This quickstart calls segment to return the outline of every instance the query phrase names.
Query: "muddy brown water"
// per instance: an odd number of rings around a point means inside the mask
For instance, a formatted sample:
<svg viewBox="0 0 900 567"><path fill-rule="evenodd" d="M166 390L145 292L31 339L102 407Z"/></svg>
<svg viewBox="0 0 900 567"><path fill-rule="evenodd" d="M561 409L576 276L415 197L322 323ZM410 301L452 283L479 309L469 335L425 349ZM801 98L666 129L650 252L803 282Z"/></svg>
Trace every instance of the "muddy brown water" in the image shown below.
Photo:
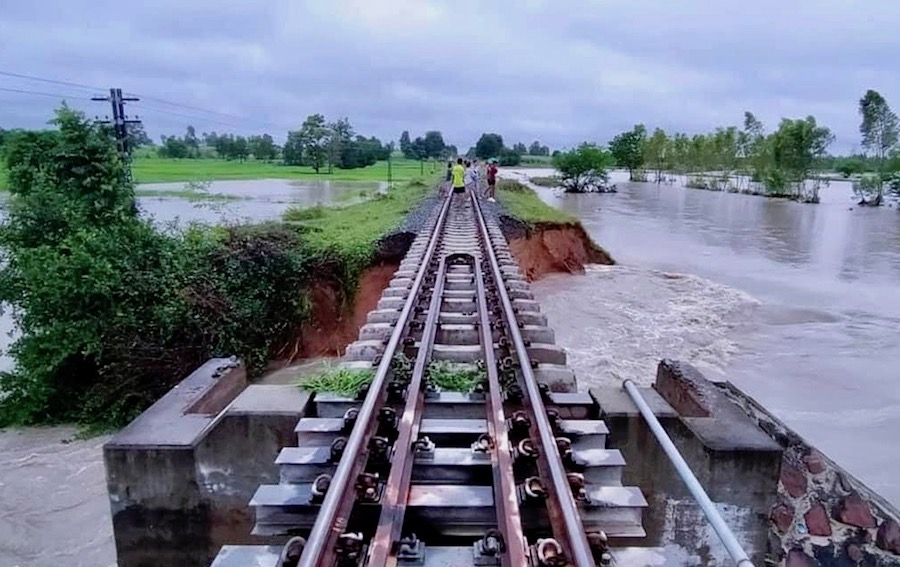
<svg viewBox="0 0 900 567"><path fill-rule="evenodd" d="M619 266L590 269L584 277L551 276L532 285L562 345L569 347L571 362L582 384L619 383L627 377L647 384L653 381L656 362L663 356L692 361L712 378L727 378L759 400L795 430L892 503L900 506L900 452L895 448L900 426L900 212L897 208L868 209L855 206L849 183L836 181L822 191L822 203L817 205L643 183L628 183L625 173L613 175L620 193L608 195L561 195L539 188L545 201L579 217L592 237L611 252Z"/></svg>
<svg viewBox="0 0 900 567"><path fill-rule="evenodd" d="M822 192L823 203L815 206L667 186L627 183L617 175L618 195L559 195L541 188L543 199L580 217L595 240L609 250L620 265L589 268L584 276L552 275L532 285L582 384L616 384L626 378L651 383L658 358L671 357L692 361L711 377L731 379L855 475L895 504L900 504L900 453L894 447L900 424L900 386L896 379L900 356L900 211L889 208L874 210L853 207L848 185L836 182ZM114 566L115 562L101 451L105 437L76 441L70 427L0 431L0 566Z"/></svg>

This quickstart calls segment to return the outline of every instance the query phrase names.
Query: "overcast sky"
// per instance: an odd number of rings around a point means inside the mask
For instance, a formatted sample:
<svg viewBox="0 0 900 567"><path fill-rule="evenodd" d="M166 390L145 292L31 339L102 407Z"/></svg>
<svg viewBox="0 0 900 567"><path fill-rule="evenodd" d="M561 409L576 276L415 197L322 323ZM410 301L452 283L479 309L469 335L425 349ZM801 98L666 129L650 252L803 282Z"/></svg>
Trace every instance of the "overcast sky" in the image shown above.
<svg viewBox="0 0 900 567"><path fill-rule="evenodd" d="M256 2L229 0L158 0L143 2L84 0L33 1L0 0L0 70L102 88L117 86L146 98L127 110L142 117L151 136L182 131L189 122L199 131L270 132L280 139L309 113L321 112L331 119L347 115L358 132L396 140L405 128L415 136L427 129L441 129L448 142L467 149L482 131L499 131L508 143L538 139L556 148L587 140L601 142L638 122L691 133L742 122L743 110L753 110L769 129L781 118L814 115L838 136L833 151L846 152L858 145L857 99L870 87L880 91L896 109L900 104L900 1L687 0L609 1L569 0L267 0ZM102 103L89 103L91 89L0 76L0 89L37 91L46 95L30 95L0 90L0 127L38 127L45 123L61 96L91 115L110 112Z"/></svg>

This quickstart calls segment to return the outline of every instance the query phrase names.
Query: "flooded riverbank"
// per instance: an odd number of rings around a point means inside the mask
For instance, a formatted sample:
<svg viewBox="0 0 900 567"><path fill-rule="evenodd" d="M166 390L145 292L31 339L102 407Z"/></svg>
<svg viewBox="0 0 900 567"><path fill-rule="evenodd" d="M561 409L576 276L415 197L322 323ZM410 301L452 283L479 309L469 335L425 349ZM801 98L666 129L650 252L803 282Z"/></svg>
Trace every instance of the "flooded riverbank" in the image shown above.
<svg viewBox="0 0 900 567"><path fill-rule="evenodd" d="M572 363L582 383L600 383L629 378L650 383L658 356L680 357L694 362L712 377L730 379L893 504L900 504L900 454L892 450L900 422L900 390L894 378L900 359L900 212L892 208L854 208L849 183L836 181L822 191L822 204L811 205L758 197L628 182L626 175L615 174L618 195L560 195L551 190L540 190L547 202L579 217L594 239L609 250L620 265L590 272L584 277L552 277L534 284L536 294L556 331L559 344L573 349ZM684 274L692 284L668 282L668 274Z"/></svg>

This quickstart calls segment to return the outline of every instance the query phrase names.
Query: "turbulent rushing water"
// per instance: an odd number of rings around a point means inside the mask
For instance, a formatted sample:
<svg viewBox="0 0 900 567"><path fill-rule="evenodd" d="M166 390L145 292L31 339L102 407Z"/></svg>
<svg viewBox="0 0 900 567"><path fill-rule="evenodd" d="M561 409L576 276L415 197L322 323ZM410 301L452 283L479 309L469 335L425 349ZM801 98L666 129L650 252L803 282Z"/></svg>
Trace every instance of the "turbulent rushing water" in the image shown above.
<svg viewBox="0 0 900 567"><path fill-rule="evenodd" d="M888 500L900 505L900 453L895 449L900 420L900 213L895 208L868 209L854 206L849 183L834 182L822 192L822 204L815 205L667 186L629 183L621 173L614 178L620 193L608 195L558 195L550 190L539 190L547 202L579 216L595 240L610 251L619 266L591 270L583 277L555 276L536 283L534 289L557 332L558 342L571 349L571 361L583 383L611 383L628 377L646 383L653 381L656 361L663 356L691 361L709 375L733 381Z"/></svg>

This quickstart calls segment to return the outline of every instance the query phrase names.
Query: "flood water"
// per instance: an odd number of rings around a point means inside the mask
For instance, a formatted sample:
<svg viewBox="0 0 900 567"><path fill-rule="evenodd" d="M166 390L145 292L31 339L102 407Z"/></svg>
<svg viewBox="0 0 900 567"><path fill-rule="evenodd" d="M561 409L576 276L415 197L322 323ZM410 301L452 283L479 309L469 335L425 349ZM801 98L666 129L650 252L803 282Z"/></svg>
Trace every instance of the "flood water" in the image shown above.
<svg viewBox="0 0 900 567"><path fill-rule="evenodd" d="M326 180L306 180L300 181L276 179L261 180L232 180L211 182L202 193L206 193L209 198L192 199L169 196L139 196L138 202L145 214L160 223L187 222L225 223L251 221L263 221L277 218L289 207L309 207L339 202L348 202L360 198L363 192L386 189L387 184L383 182L337 182ZM185 189L185 183L139 184L137 192L176 192Z"/></svg>
<svg viewBox="0 0 900 567"><path fill-rule="evenodd" d="M759 197L629 182L624 172L613 176L620 193L603 195L560 195L551 190L539 190L545 201L579 217L595 241L612 253L619 266L591 268L584 277L552 276L534 284L534 290L557 333L557 341L570 349L570 359L581 381L586 384L619 383L626 377L649 384L654 380L656 362L664 356L693 362L711 377L731 380L883 497L900 506L900 451L895 446L900 423L900 210L893 208L868 209L855 206L848 182L834 182L822 192L822 204L810 205Z"/></svg>

